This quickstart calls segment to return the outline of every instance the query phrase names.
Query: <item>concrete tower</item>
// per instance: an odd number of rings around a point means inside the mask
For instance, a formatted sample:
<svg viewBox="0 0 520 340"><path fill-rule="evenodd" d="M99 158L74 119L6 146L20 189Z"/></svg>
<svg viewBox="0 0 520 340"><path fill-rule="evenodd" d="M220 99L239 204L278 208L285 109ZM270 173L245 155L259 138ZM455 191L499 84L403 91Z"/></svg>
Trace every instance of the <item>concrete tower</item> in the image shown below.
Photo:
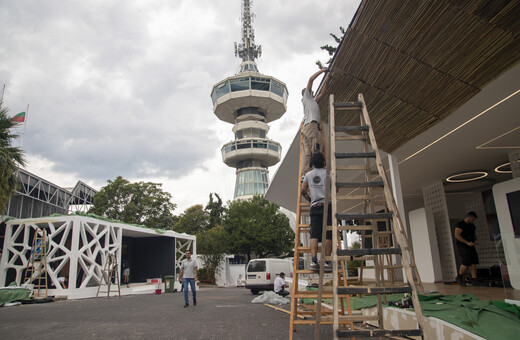
<svg viewBox="0 0 520 340"><path fill-rule="evenodd" d="M242 42L235 46L235 55L242 59L239 72L234 76L229 77L213 86L211 96L213 103L213 111L220 120L233 124L234 140L225 144L221 150L223 161L228 166L236 169L236 178L234 198L248 198L255 194L264 194L269 184L269 174L268 167L272 166L279 162L281 157L281 144L267 138L267 133L269 129L268 123L280 118L286 112L288 92L285 84L271 76L260 74L255 61L261 54L261 46L257 46L254 41L254 33L252 25L251 0L243 0L242 7Z"/></svg>

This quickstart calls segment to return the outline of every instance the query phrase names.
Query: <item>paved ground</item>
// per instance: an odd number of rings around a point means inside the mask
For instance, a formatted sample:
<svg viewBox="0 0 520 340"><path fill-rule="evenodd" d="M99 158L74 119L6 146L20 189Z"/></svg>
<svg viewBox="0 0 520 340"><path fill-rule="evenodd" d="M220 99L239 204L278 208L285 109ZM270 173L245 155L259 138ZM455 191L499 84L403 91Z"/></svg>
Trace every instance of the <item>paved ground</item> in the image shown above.
<svg viewBox="0 0 520 340"><path fill-rule="evenodd" d="M0 338L5 339L109 339L160 339L248 339L288 339L289 327L289 315L260 304L252 304L253 294L243 288L222 288L202 287L197 296L198 305L185 308L182 293L154 295L137 295L118 297L60 301L49 303L0 308ZM314 339L314 326L299 326L294 339ZM322 326L322 339L332 339L332 329L328 326Z"/></svg>

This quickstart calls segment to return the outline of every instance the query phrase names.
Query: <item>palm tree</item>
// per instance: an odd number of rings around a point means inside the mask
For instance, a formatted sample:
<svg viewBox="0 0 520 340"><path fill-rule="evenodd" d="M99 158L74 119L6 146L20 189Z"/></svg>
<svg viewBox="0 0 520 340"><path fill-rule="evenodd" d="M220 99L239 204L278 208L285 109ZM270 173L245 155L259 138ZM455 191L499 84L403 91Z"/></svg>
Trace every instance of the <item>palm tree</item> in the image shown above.
<svg viewBox="0 0 520 340"><path fill-rule="evenodd" d="M17 147L12 147L12 140L18 137L10 131L17 124L8 117L8 108L1 108L0 111L0 215L4 214L7 208L7 204L11 196L16 190L19 184L19 181L16 174L19 166L25 166L26 163L24 155L21 148Z"/></svg>

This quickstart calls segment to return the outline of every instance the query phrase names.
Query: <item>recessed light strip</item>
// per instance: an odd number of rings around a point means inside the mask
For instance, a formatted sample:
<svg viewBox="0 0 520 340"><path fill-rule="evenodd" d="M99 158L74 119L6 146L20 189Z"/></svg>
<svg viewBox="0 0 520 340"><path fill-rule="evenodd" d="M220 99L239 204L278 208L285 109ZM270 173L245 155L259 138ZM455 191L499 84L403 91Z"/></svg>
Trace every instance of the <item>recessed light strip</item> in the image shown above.
<svg viewBox="0 0 520 340"><path fill-rule="evenodd" d="M517 90L517 91L506 97L485 110L475 116L442 136L419 150L398 163L399 165L415 156L421 152L425 150L451 134L479 117L497 106L506 101L520 92L520 90Z"/></svg>

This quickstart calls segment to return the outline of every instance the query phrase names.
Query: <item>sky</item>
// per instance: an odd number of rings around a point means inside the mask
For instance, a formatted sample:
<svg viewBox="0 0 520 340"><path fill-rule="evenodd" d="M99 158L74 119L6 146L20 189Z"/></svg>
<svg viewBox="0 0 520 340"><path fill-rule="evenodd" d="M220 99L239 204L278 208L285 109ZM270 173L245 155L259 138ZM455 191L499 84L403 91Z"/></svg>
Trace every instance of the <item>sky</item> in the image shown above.
<svg viewBox="0 0 520 340"><path fill-rule="evenodd" d="M241 0L88 0L0 0L0 87L5 83L4 105L13 116L29 107L25 129L20 125L16 130L23 138L23 149L28 161L27 170L61 187L73 187L79 179L98 190L119 175L132 182L161 182L163 190L170 193L178 215L194 204L207 204L210 193L216 193L226 202L233 199L236 170L223 164L220 150L222 145L234 139L232 125L221 121L214 114L210 96L213 85L237 72L241 59L234 56L234 42L241 43ZM282 160L297 131L303 115L300 90L305 87L309 77L318 70L316 59L325 62L330 58L319 46L336 43L329 33L340 35L339 27L348 27L359 4L359 0L257 0L253 2L255 43L262 46L262 55L257 61L260 73L273 76L286 84L289 92L287 110L283 117L271 123L268 137L282 144ZM271 179L277 171L277 165L269 169ZM22 139L20 135L13 145L21 146ZM319 85L321 77L315 81L314 89Z"/></svg>

